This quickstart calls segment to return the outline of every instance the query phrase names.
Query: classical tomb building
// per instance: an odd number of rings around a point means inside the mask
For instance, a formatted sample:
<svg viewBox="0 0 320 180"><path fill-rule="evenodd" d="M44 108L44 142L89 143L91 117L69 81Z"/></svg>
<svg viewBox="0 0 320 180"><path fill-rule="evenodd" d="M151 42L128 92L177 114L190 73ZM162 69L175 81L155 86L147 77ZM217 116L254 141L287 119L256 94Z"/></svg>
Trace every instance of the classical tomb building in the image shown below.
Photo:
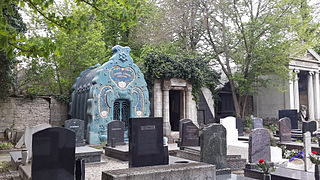
<svg viewBox="0 0 320 180"><path fill-rule="evenodd" d="M297 109L298 113L302 105L307 107L308 116L310 120L320 120L320 112L319 83L320 57L313 49L308 49L304 56L296 58L292 58L289 64L290 73L294 76L293 80L289 80L283 84L287 87L287 91L283 92L280 91L275 88L260 88L258 96L254 96L254 109L256 116L263 118L278 118L278 110L283 109Z"/></svg>

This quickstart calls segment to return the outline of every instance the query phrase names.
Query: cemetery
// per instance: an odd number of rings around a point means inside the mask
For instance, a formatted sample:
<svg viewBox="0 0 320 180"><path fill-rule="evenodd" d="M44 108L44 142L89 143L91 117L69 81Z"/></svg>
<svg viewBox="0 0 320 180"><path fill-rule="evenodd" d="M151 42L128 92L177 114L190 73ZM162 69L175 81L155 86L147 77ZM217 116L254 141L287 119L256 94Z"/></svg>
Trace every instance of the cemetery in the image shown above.
<svg viewBox="0 0 320 180"><path fill-rule="evenodd" d="M174 108L167 112L170 101L182 101L178 99L159 102L158 96L149 101L149 95L143 75L130 56L130 47L115 46L112 50L113 54L109 61L95 69L91 68L81 73L73 87L72 100L70 104L70 119L65 120L63 127L53 126L49 124L41 124L31 127L27 127L15 145L14 149L7 151L9 173L3 175L9 178L26 180L31 179L75 179L79 180L90 179L114 180L127 179L137 180L142 179L244 179L318 179L319 173L316 154L320 153L318 130L317 122L313 120L299 119L298 109L279 109L278 116L277 130L272 132L260 117L251 117L251 129L247 127L242 119L231 116L216 118L200 122L191 119L194 110L190 110L192 102L186 101L185 109L177 125L170 115ZM183 86L184 80L173 79L170 86ZM170 113L167 117L162 116L159 112ZM208 106L206 113L213 115ZM166 99L168 94L163 96L159 99ZM149 109L152 101L154 109ZM189 99L187 92L185 98ZM208 102L203 104L209 106Z"/></svg>
<svg viewBox="0 0 320 180"><path fill-rule="evenodd" d="M312 0L280 1L256 0L220 1L184 0L112 0L108 1L92 0L26 1L22 0L12 1L1 3L0 20L0 130L0 179L17 180L255 180L320 180L320 54L320 43L319 2Z"/></svg>

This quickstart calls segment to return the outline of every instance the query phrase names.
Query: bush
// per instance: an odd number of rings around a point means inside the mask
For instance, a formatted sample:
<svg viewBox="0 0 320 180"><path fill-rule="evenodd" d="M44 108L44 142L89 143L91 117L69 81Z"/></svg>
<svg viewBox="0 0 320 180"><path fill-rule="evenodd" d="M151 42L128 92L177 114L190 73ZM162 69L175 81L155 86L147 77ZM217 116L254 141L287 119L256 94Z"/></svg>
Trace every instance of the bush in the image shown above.
<svg viewBox="0 0 320 180"><path fill-rule="evenodd" d="M12 149L13 148L13 144L9 142L4 142L0 144L0 150L5 150Z"/></svg>

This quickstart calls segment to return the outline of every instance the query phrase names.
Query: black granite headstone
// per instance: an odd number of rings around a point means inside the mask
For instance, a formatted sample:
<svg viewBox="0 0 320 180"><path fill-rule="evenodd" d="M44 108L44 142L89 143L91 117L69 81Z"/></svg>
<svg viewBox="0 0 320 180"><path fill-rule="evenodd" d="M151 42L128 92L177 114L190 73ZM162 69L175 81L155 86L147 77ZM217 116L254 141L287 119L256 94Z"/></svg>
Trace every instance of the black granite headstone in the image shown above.
<svg viewBox="0 0 320 180"><path fill-rule="evenodd" d="M302 132L304 133L308 131L311 133L311 136L313 132L317 130L317 125L316 121L303 121L302 124Z"/></svg>
<svg viewBox="0 0 320 180"><path fill-rule="evenodd" d="M181 129L182 135L180 138L181 138L181 142L180 146L199 146L199 130L197 126L192 122L190 121L186 121L188 122L182 122L182 131Z"/></svg>
<svg viewBox="0 0 320 180"><path fill-rule="evenodd" d="M291 128L294 129L298 129L298 114L296 109L286 109L284 110L279 110L279 119L281 119L285 117L286 117L290 118L291 122Z"/></svg>
<svg viewBox="0 0 320 180"><path fill-rule="evenodd" d="M112 120L107 126L108 135L107 138L107 143L109 147L111 145L112 147L118 145L123 145L124 143L124 132L125 126L124 122L117 120Z"/></svg>
<svg viewBox="0 0 320 180"><path fill-rule="evenodd" d="M76 180L85 180L85 160L81 158L80 158L76 160L76 170L75 172Z"/></svg>
<svg viewBox="0 0 320 180"><path fill-rule="evenodd" d="M79 119L69 119L71 120L66 120L65 123L65 128L67 128L75 132L76 144L77 147L82 146L86 145L85 144L84 137L84 121Z"/></svg>
<svg viewBox="0 0 320 180"><path fill-rule="evenodd" d="M152 118L130 118L129 121L129 167L138 167L158 165L162 165L167 164L164 162L165 156L163 142L163 119L160 117L154 117Z"/></svg>
<svg viewBox="0 0 320 180"><path fill-rule="evenodd" d="M243 122L242 118L236 117L236 127L238 130L238 136L243 136Z"/></svg>
<svg viewBox="0 0 320 180"><path fill-rule="evenodd" d="M58 127L52 127L38 132L33 135L32 143L33 155L31 172L32 180L74 180L75 149L75 133L69 129Z"/></svg>

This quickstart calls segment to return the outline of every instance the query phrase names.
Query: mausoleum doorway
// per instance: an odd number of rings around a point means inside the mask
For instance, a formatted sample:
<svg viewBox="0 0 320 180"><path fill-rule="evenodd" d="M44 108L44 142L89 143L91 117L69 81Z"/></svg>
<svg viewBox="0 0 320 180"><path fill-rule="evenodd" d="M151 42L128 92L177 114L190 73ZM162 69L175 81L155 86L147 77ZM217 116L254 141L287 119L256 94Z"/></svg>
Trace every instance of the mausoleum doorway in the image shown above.
<svg viewBox="0 0 320 180"><path fill-rule="evenodd" d="M125 123L125 131L129 130L128 129L130 114L130 102L128 100L124 99L118 99L116 100L115 100L113 108L113 120L119 120Z"/></svg>
<svg viewBox="0 0 320 180"><path fill-rule="evenodd" d="M183 100L183 94L184 94L182 90L170 90L169 93L169 97L170 119L171 131L179 131L179 120L183 119L184 115Z"/></svg>

